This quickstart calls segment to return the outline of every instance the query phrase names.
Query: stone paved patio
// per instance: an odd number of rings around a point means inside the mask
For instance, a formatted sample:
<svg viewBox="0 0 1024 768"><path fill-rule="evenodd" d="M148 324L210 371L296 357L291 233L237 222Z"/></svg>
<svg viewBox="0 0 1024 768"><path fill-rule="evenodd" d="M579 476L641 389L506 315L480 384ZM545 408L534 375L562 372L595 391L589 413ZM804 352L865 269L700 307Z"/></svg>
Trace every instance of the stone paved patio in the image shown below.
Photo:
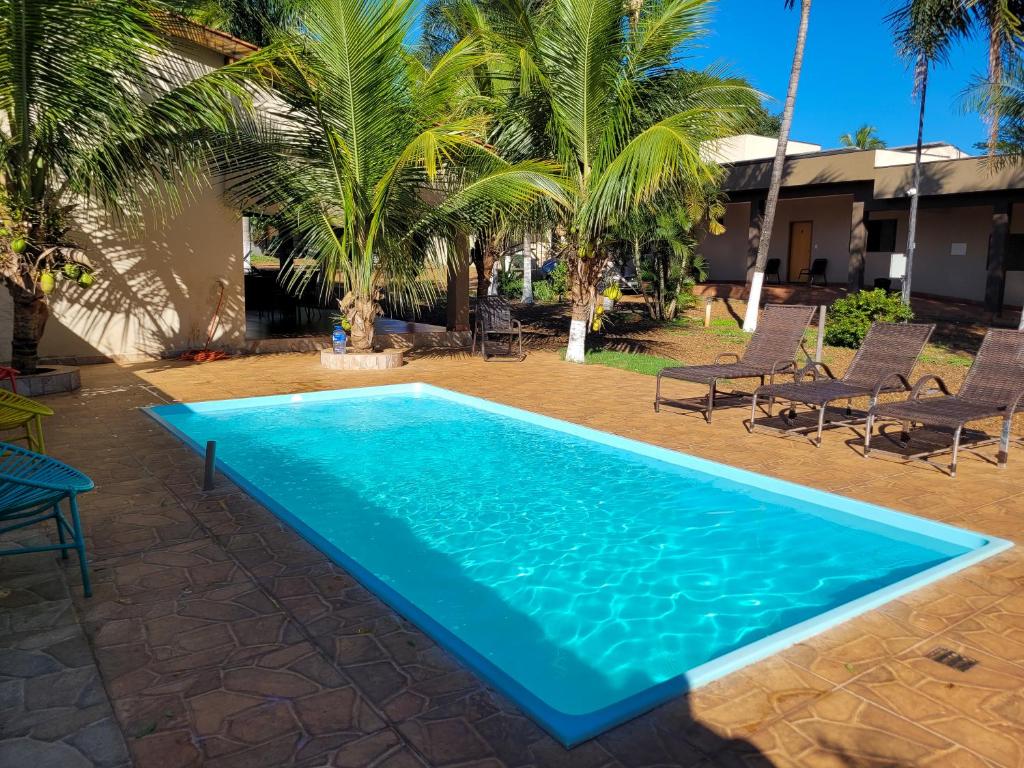
<svg viewBox="0 0 1024 768"><path fill-rule="evenodd" d="M46 398L58 414L46 425L50 452L90 473L98 487L82 501L96 594L83 600L74 559L64 563L49 553L0 560L0 766L240 766L521 766L580 768L611 766L1019 766L1024 763L1024 548L1019 547L755 664L567 752L543 731L228 481L203 494L201 460L137 409L167 400L199 400L421 380L1022 542L1024 450L1014 449L1007 472L991 466L992 449L963 460L957 481L929 468L862 459L851 432L830 432L823 448L744 431L745 409L723 409L709 427L696 416L651 410L653 380L616 369L568 366L549 353L535 353L518 366L437 353L393 371L329 373L309 354L246 358L203 365L166 364L86 367L82 393ZM940 645L981 661L968 672L957 672L924 657Z"/></svg>

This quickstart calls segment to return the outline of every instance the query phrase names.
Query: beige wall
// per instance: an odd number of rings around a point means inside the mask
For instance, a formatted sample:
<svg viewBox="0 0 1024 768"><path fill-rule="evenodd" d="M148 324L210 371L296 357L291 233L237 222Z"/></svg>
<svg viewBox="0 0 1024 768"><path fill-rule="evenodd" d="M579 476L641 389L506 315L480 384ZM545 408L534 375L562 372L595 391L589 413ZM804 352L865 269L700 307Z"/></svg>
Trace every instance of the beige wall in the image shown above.
<svg viewBox="0 0 1024 768"><path fill-rule="evenodd" d="M745 281L747 277L748 245L748 232L750 204L746 203L727 204L724 220L725 232L716 236L707 235L701 244L700 251L708 265L710 281Z"/></svg>
<svg viewBox="0 0 1024 768"><path fill-rule="evenodd" d="M51 313L40 349L43 358L90 360L109 358L126 361L157 357L204 344L223 284L224 296L213 344L230 348L243 348L245 340L244 291L242 269L241 219L222 205L219 187L204 186L190 194L175 216L148 216L144 230L130 234L106 222L103 216L79 210L77 231L72 234L96 272L96 283L87 290L60 279L51 300ZM224 64L224 56L189 43L177 42L168 55L173 67L175 80L185 81ZM12 310L9 294L0 290L0 360L9 360Z"/></svg>
<svg viewBox="0 0 1024 768"><path fill-rule="evenodd" d="M203 345L224 282L224 296L214 344L232 349L244 346L245 324L240 219L221 204L217 189L205 189L177 215L162 222L151 216L143 235L133 235L89 217L76 237L96 271L96 283L88 289L60 280L51 300L51 313L41 345L41 354L46 358L90 360L108 358L127 361L151 358ZM0 291L0 336L5 346L0 352L0 359L10 359L11 305L7 291Z"/></svg>
<svg viewBox="0 0 1024 768"><path fill-rule="evenodd" d="M984 301L987 275L987 257L992 211L991 206L978 206L943 209L923 209L919 212L916 247L912 278L912 291L975 301ZM866 258L865 282L869 287L875 278L888 275L890 253L869 253ZM908 212L871 212L871 219L897 219L896 247L898 252L905 252L907 236ZM951 249L954 243L966 243L966 256L952 256Z"/></svg>
<svg viewBox="0 0 1024 768"><path fill-rule="evenodd" d="M790 223L794 221L813 221L812 261L817 258L828 258L827 282L845 284L848 279L849 247L852 196L833 196L829 197L790 199L781 200L778 207L768 258L779 258L781 262L780 270L783 280L787 279L790 230Z"/></svg>
<svg viewBox="0 0 1024 768"><path fill-rule="evenodd" d="M781 200L778 207L768 257L781 259L780 273L785 282L788 272L788 258L791 221L813 221L812 258L828 258L827 280L831 283L846 284L848 277L849 247L852 196L832 196L826 197ZM747 279L749 203L733 203L728 205L725 221L726 233L716 237L706 237L701 246L701 251L709 263L710 280L743 281Z"/></svg>

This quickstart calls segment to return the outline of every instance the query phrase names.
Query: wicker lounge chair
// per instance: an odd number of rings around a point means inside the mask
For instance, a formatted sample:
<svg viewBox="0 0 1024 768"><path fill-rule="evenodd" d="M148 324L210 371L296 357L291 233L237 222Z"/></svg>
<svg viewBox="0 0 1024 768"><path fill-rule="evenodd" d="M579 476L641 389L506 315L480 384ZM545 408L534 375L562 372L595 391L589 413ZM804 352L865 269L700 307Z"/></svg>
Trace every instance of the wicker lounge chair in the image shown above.
<svg viewBox="0 0 1024 768"><path fill-rule="evenodd" d="M707 423L711 422L716 396L721 393L733 397L749 396L748 392L717 393L717 382L723 379L759 378L763 386L766 377L772 382L777 373L796 370L796 357L806 328L816 310L814 306L796 305L767 305L755 332L742 356L732 353L719 354L712 365L703 365L665 368L658 373L654 408L657 413L662 403L688 408L694 407L692 402L661 398L662 379L666 378L708 385L709 391L703 409ZM729 363L721 362L725 357L733 357L736 361Z"/></svg>
<svg viewBox="0 0 1024 768"><path fill-rule="evenodd" d="M775 399L818 407L815 445L820 446L828 409L832 402L846 400L845 419L838 421L828 421L833 426L847 426L865 421L865 414L855 417L849 402L852 398L869 397L872 407L881 393L905 391L910 389L909 379L917 359L934 329L933 324L898 324L877 322L872 325L843 377L838 380L825 363L811 363L794 377L796 381L759 387L754 394L751 413L750 432L756 428L757 399L767 397L769 401L767 411L770 418ZM777 431L786 434L813 432L816 427L795 426ZM795 415L791 406L788 417L783 413L787 421ZM820 378L819 369L829 378ZM804 376L811 376L811 381L805 381Z"/></svg>
<svg viewBox="0 0 1024 768"><path fill-rule="evenodd" d="M941 378L928 374L915 383L907 401L877 405L869 412L865 437L865 457L869 454L873 425L876 419L903 421L903 443L910 443L909 426L915 423L953 430L952 457L949 468L950 476L955 477L962 430L969 423L980 420L1000 418L1003 422L997 459L999 467L1005 467L1010 441L1012 420L1016 410L1024 401L1024 331L988 330L976 358L957 394L952 395ZM926 398L925 386L933 382L943 395ZM907 458L925 458L939 451L930 450ZM975 443L973 447L994 442L990 439Z"/></svg>
<svg viewBox="0 0 1024 768"><path fill-rule="evenodd" d="M24 433L12 439L19 441L24 441L29 449L41 453L45 453L45 445L43 436L42 421L42 416L52 416L53 412L50 408L34 401L4 389L0 389L0 432L18 429Z"/></svg>
<svg viewBox="0 0 1024 768"><path fill-rule="evenodd" d="M498 296L486 296L477 301L475 322L471 349L474 354L478 339L484 360L489 360L488 343L492 336L504 336L507 340L506 353L502 358L520 362L524 357L523 351L521 322L511 317L511 307L508 301ZM518 357L514 353L514 344L518 340Z"/></svg>
<svg viewBox="0 0 1024 768"><path fill-rule="evenodd" d="M90 597L91 591L84 539L77 504L77 495L94 488L90 478L62 462L8 443L0 443L0 535L53 519L56 525L59 543L39 546L23 546L0 550L0 556L59 550L67 560L67 549L77 549L85 597ZM61 502L66 502L67 515L61 509Z"/></svg>

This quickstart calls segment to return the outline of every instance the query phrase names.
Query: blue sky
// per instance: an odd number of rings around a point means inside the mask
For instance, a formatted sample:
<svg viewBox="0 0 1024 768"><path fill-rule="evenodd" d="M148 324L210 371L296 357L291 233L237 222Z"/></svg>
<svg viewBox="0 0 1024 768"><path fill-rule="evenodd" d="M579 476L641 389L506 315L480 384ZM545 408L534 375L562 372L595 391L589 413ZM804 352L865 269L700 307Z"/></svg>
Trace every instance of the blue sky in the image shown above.
<svg viewBox="0 0 1024 768"><path fill-rule="evenodd" d="M791 138L837 147L839 136L867 122L878 127L879 135L891 145L910 144L916 140L917 108L911 96L912 76L904 63L896 57L890 32L883 19L896 4L890 0L869 0L863 3L818 0L812 6L808 40ZM798 10L785 11L783 0L719 0L696 64L723 63L734 73L746 76L754 86L779 100L768 106L778 112L785 95L798 21ZM973 75L982 73L986 65L986 52L981 40L973 40L953 51L950 62L933 71L929 84L925 129L925 141L949 141L972 153L975 144L984 139L985 128L978 114L963 113L956 102Z"/></svg>

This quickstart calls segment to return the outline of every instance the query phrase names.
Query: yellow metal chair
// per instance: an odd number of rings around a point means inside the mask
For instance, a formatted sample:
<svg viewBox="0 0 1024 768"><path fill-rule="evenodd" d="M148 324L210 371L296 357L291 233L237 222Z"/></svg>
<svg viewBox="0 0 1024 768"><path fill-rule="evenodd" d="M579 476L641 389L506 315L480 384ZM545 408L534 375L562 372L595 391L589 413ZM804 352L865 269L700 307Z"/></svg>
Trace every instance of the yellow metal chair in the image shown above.
<svg viewBox="0 0 1024 768"><path fill-rule="evenodd" d="M24 441L29 449L38 453L45 453L45 447L42 424L42 416L53 416L53 411L46 406L4 389L0 389L0 432L21 429L24 434L10 439L17 441Z"/></svg>

